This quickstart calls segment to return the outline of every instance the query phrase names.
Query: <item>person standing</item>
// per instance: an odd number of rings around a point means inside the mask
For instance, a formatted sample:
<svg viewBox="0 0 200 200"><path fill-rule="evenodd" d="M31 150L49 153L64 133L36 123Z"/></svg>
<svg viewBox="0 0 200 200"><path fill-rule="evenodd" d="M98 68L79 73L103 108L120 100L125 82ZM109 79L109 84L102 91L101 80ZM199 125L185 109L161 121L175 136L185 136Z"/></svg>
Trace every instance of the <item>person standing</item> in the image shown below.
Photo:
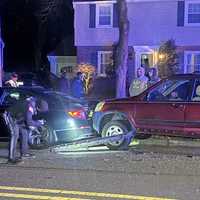
<svg viewBox="0 0 200 200"><path fill-rule="evenodd" d="M5 110L1 115L2 119L3 118L8 130L10 133L9 151L8 159L8 163L15 164L21 162L21 158L16 156L17 152L17 143L19 136L19 128L15 120L11 116L9 112Z"/></svg>
<svg viewBox="0 0 200 200"><path fill-rule="evenodd" d="M9 128L11 133L11 137L9 151L9 156L8 163L15 163L19 160L16 156L17 140L20 139L20 152L21 158L30 158L35 156L29 152L28 138L29 126L37 127L38 128L42 126L43 124L38 120L34 120L32 116L37 114L37 111L36 100L34 97L30 97L26 99L27 100L17 102L14 106L12 106L7 110L10 114L12 120L9 121Z"/></svg>
<svg viewBox="0 0 200 200"><path fill-rule="evenodd" d="M136 96L140 94L146 89L147 89L148 79L147 75L146 77L145 74L145 69L143 67L139 67L137 70L137 78L133 79L129 88L129 92L130 96Z"/></svg>
<svg viewBox="0 0 200 200"><path fill-rule="evenodd" d="M160 79L158 76L158 73L157 68L153 67L149 69L148 74L149 79L148 82L148 86L151 86L161 80Z"/></svg>
<svg viewBox="0 0 200 200"><path fill-rule="evenodd" d="M77 98L84 98L85 94L84 84L83 79L83 74L81 72L77 72L76 76L72 81L72 86L71 88L72 92L72 96L76 97Z"/></svg>
<svg viewBox="0 0 200 200"><path fill-rule="evenodd" d="M10 80L6 81L5 84L6 86L11 87L19 87L20 83L19 85L18 78L18 74L16 73L12 73Z"/></svg>
<svg viewBox="0 0 200 200"><path fill-rule="evenodd" d="M67 74L66 69L63 69L62 67L61 72L61 76L58 81L58 91L63 92L61 93L69 94L69 87L70 89L69 85L69 82L67 78Z"/></svg>

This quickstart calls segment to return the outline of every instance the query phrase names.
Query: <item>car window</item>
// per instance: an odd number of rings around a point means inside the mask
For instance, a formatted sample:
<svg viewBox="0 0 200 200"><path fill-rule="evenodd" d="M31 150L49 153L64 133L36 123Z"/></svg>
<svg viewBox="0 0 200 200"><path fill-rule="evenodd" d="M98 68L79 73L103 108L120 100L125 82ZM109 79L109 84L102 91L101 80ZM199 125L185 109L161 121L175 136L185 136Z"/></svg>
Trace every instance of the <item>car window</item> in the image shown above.
<svg viewBox="0 0 200 200"><path fill-rule="evenodd" d="M49 100L48 103L50 108L54 110L60 110L62 107L62 105L60 101L58 101L60 100L52 96L51 97L47 99Z"/></svg>
<svg viewBox="0 0 200 200"><path fill-rule="evenodd" d="M47 92L46 95L48 97L49 105L52 109L61 109L69 107L72 103L74 105L76 104L80 105L80 100L77 99L69 96L64 96L64 95L51 92Z"/></svg>
<svg viewBox="0 0 200 200"><path fill-rule="evenodd" d="M197 80L195 83L193 94L191 100L192 101L196 102L194 101L200 101L200 80Z"/></svg>
<svg viewBox="0 0 200 200"><path fill-rule="evenodd" d="M189 96L189 92L190 80L176 80L170 79L163 82L158 86L149 92L147 98L148 101L187 101Z"/></svg>
<svg viewBox="0 0 200 200"><path fill-rule="evenodd" d="M20 100L26 99L28 97L32 95L30 94L29 94L23 91L11 90L7 91L6 90L6 94L4 99L3 102L4 105L11 105L15 103Z"/></svg>

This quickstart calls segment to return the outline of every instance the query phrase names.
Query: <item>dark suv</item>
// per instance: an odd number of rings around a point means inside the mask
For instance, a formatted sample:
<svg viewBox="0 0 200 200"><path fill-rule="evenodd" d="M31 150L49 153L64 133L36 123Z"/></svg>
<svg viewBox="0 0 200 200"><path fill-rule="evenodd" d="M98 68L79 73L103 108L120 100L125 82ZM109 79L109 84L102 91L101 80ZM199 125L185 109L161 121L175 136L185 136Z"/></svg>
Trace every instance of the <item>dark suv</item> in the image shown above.
<svg viewBox="0 0 200 200"><path fill-rule="evenodd" d="M115 135L117 134L126 133L131 130L136 130L136 135L146 134L151 135L155 134L169 136L178 136L196 138L200 138L200 74L184 74L180 75L176 75L162 80L148 89L138 96L121 99L106 100L97 104L93 117L93 126L96 131L103 136ZM114 150L122 145L124 141L118 141L120 142L110 144Z"/></svg>
<svg viewBox="0 0 200 200"><path fill-rule="evenodd" d="M52 91L37 87L20 87L18 88L4 87L0 89L0 113L4 111L6 108L11 107L17 102L22 101L28 97L32 96L36 98L45 100L49 106L49 111L45 113L42 117L46 122L46 127L40 135L35 132L31 132L29 135L29 143L32 147L36 148L40 148L46 146L57 144L70 142L78 140L83 139L89 138L93 136L92 130L89 122L87 118L87 104L80 100L63 94L58 92ZM0 119L0 129L1 127L0 139L8 139L8 130L7 132L2 119ZM19 111L23 109L24 104L20 104L17 111L21 112Z"/></svg>

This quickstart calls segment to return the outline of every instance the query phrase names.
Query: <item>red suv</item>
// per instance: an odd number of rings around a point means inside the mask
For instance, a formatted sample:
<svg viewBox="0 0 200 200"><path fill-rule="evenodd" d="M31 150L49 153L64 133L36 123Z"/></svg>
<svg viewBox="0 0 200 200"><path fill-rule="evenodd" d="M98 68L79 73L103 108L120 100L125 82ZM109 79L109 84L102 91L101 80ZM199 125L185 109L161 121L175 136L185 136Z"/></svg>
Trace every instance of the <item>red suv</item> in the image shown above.
<svg viewBox="0 0 200 200"><path fill-rule="evenodd" d="M138 96L121 99L106 100L97 104L93 117L93 127L102 137L126 133L132 130L136 130L136 135L144 134L153 135L178 136L196 138L200 138L200 74L180 74L162 80L148 89ZM114 143L110 143L110 148L117 149L123 145L124 141L119 141Z"/></svg>

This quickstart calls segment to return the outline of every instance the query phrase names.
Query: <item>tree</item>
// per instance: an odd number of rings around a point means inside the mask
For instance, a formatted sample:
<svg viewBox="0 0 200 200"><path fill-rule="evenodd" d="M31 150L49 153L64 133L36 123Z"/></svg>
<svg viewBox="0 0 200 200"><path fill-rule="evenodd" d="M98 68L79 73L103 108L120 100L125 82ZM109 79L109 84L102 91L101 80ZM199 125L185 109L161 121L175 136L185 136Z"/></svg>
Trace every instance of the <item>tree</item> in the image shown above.
<svg viewBox="0 0 200 200"><path fill-rule="evenodd" d="M115 55L116 75L116 96L117 98L122 97L126 97L126 78L127 70L128 50L128 39L129 27L129 23L127 13L127 5L126 0L117 0L118 19L119 25L119 40L116 47Z"/></svg>
<svg viewBox="0 0 200 200"><path fill-rule="evenodd" d="M66 21L70 23L71 26L71 16L73 12L72 5L71 1L61 0L23 0L19 1L15 0L10 1L11 5L7 5L9 11L13 13L12 9L16 10L16 11L24 13L24 12L29 13L33 16L36 25L32 31L34 32L34 42L33 42L35 70L37 71L41 69L45 65L47 65L47 54L56 48L59 42L68 34L72 34L72 28L66 27ZM13 8L12 3L15 2L16 6ZM30 24L32 22L32 21L28 23ZM25 18L24 16L21 17Z"/></svg>
<svg viewBox="0 0 200 200"><path fill-rule="evenodd" d="M162 78L169 76L177 72L178 68L177 57L178 57L177 55L175 41L172 39L170 39L162 44L159 49L158 56L159 57L158 64L158 68L159 76Z"/></svg>
<svg viewBox="0 0 200 200"><path fill-rule="evenodd" d="M59 12L58 6L62 3L62 0L43 0L41 1L40 1L35 5L37 8L34 13L37 19L38 25L38 29L35 44L35 60L36 70L39 70L42 66L42 57L43 49L45 44L45 40L47 35L48 24L49 20L50 17L53 12Z"/></svg>
<svg viewBox="0 0 200 200"><path fill-rule="evenodd" d="M87 95L89 91L92 83L91 81L92 81L95 70L95 67L93 65L86 63L82 63L78 65L78 71L82 72L84 75L84 81L85 91Z"/></svg>

